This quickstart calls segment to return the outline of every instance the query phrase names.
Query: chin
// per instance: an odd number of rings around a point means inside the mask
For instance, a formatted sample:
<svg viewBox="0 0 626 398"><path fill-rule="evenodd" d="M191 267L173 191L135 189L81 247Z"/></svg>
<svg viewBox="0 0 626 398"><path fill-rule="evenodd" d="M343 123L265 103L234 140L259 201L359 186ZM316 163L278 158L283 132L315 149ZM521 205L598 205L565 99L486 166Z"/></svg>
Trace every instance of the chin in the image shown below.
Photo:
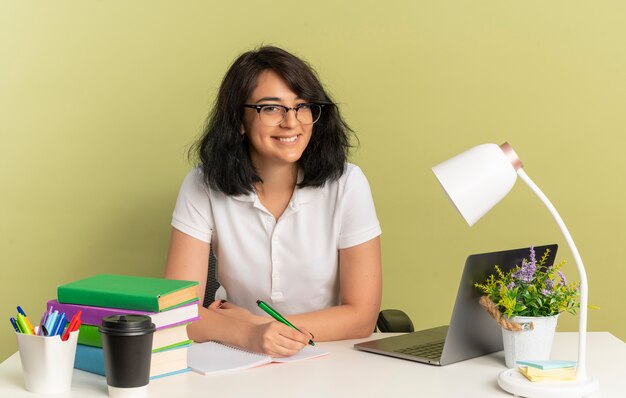
<svg viewBox="0 0 626 398"><path fill-rule="evenodd" d="M282 161L290 163L298 162L301 158L303 153L303 151L299 151L295 152L295 151L287 154L283 154L279 155L279 157Z"/></svg>

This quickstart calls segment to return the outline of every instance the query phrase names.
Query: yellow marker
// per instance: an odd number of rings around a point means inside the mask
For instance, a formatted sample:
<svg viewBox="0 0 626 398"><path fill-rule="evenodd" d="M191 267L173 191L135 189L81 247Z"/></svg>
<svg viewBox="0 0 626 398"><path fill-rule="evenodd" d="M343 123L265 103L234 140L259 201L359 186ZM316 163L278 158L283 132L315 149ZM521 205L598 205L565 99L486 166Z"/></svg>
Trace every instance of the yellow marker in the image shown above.
<svg viewBox="0 0 626 398"><path fill-rule="evenodd" d="M26 323L26 325L32 333L33 334L35 334L35 331L27 315L20 306L17 306L17 309L19 313L23 316Z"/></svg>
<svg viewBox="0 0 626 398"><path fill-rule="evenodd" d="M16 320L19 327L24 334L33 335L33 331L29 328L26 322L25 318L22 314L18 314Z"/></svg>

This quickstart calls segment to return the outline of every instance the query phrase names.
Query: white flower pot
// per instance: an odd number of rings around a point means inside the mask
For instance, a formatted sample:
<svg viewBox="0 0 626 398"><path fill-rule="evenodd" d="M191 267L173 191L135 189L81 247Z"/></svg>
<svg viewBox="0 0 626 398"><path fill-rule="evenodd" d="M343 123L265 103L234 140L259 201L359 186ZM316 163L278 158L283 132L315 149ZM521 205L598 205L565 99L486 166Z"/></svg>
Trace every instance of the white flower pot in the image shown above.
<svg viewBox="0 0 626 398"><path fill-rule="evenodd" d="M516 361L523 360L545 360L549 359L558 318L558 314L553 316L539 317L514 317L510 320L514 322L521 323L533 322L534 330L512 331L502 329L503 335L503 342L506 366L510 368L516 367Z"/></svg>

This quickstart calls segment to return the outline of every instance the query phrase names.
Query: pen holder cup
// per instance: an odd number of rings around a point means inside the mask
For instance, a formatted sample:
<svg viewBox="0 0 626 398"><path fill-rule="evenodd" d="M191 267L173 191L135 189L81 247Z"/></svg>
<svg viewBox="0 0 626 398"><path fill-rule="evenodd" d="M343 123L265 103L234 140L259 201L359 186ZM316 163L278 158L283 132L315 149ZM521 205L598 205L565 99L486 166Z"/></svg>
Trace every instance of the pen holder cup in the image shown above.
<svg viewBox="0 0 626 398"><path fill-rule="evenodd" d="M67 341L62 341L60 336L49 337L16 333L26 390L35 393L57 393L68 391L71 386L75 356L79 331L71 332Z"/></svg>

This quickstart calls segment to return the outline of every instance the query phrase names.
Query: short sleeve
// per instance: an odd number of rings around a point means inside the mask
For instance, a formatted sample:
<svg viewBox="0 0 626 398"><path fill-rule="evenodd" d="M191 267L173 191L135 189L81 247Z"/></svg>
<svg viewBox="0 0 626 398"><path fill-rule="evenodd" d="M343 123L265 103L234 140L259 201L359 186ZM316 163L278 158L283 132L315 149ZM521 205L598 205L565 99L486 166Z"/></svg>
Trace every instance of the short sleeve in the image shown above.
<svg viewBox="0 0 626 398"><path fill-rule="evenodd" d="M363 243L372 239L381 234L381 229L377 217L369 184L364 174L358 166L349 165L347 171L347 176L341 201L341 225L338 245L339 249L343 249Z"/></svg>
<svg viewBox="0 0 626 398"><path fill-rule="evenodd" d="M180 189L173 214L172 222L172 226L178 230L197 239L208 243L210 242L213 228L213 220L209 192L204 183L202 177L202 171L198 168L193 168L185 178Z"/></svg>

